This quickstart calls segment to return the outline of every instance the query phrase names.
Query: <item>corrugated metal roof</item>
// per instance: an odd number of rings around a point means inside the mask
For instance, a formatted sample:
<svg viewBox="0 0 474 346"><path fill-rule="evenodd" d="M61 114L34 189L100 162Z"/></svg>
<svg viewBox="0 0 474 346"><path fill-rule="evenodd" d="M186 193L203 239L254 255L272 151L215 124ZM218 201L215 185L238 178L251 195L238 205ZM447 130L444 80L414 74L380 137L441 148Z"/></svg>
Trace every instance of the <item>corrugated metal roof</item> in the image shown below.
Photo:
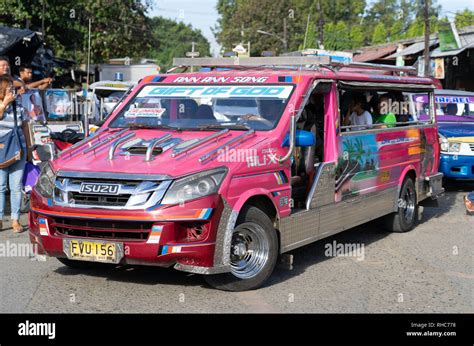
<svg viewBox="0 0 474 346"><path fill-rule="evenodd" d="M364 62L376 60L383 58L388 55L394 52L397 48L397 44L391 44L386 46L374 48L374 47L366 49L360 54L354 56L353 60L357 62Z"/></svg>
<svg viewBox="0 0 474 346"><path fill-rule="evenodd" d="M400 56L404 56L413 55L418 53L424 49L424 41L422 42L418 42L411 45L405 48L399 53L395 53L387 57L388 59L392 58L396 58ZM436 39L430 41L430 47L436 44L438 44L439 41Z"/></svg>
<svg viewBox="0 0 474 346"><path fill-rule="evenodd" d="M460 39L462 47L461 48L456 50L444 51L444 52L439 49L439 47L434 50L433 51L430 55L430 57L435 58L450 56L454 56L459 54L465 50L468 49L474 48L474 32L470 32L472 33L462 34L460 35Z"/></svg>

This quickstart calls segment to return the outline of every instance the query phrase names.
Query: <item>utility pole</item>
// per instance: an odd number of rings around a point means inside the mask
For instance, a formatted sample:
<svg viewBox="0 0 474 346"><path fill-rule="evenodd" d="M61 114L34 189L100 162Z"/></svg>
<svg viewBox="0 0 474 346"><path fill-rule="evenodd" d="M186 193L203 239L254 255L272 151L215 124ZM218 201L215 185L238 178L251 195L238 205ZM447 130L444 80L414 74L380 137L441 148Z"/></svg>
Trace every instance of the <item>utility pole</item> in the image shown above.
<svg viewBox="0 0 474 346"><path fill-rule="evenodd" d="M319 43L317 48L321 48L322 44L323 46L324 38L324 17L323 19L324 14L322 5L321 0L319 0L316 5L317 7L317 12L319 13L318 20L318 25L317 23L318 29L319 39Z"/></svg>
<svg viewBox="0 0 474 346"><path fill-rule="evenodd" d="M45 1L47 0L42 0L42 37L43 35L42 39L45 40L45 31L44 26L45 10Z"/></svg>
<svg viewBox="0 0 474 346"><path fill-rule="evenodd" d="M283 20L284 28L283 34L284 46L285 54L288 50L288 46L287 35L287 23L286 16Z"/></svg>
<svg viewBox="0 0 474 346"><path fill-rule="evenodd" d="M425 33L424 36L424 68L425 76L429 77L430 75L430 20L429 16L430 0L421 0L423 1L424 9L423 8L424 14Z"/></svg>

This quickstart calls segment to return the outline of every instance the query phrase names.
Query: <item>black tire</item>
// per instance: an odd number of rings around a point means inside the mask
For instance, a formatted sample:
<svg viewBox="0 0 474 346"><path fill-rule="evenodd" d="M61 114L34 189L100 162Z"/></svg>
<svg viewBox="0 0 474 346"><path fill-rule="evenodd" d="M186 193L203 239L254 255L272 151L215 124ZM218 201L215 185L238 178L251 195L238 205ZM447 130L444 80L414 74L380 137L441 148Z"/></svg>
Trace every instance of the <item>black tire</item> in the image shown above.
<svg viewBox="0 0 474 346"><path fill-rule="evenodd" d="M387 229L392 232L403 233L412 230L416 225L418 217L418 208L415 185L413 179L410 177L406 177L402 185L398 201L398 211L394 213L390 214L385 217L385 224Z"/></svg>
<svg viewBox="0 0 474 346"><path fill-rule="evenodd" d="M87 270L94 269L111 269L115 267L116 267L116 265L107 263L102 263L86 261L75 260L71 260L66 258L57 258L61 263L71 268L84 270L89 269Z"/></svg>
<svg viewBox="0 0 474 346"><path fill-rule="evenodd" d="M242 275L234 264L232 264L232 271L228 273L213 275L205 275L204 278L207 283L214 288L221 290L234 292L252 290L262 286L272 273L276 264L278 256L278 241L276 231L269 217L264 212L257 208L252 206L245 206L242 210L237 220L233 235L232 247L231 252L235 250L235 246L243 230L252 228L257 232L264 233L257 235L264 239L265 245L269 247L266 252L268 256L260 269L252 276L248 278L242 278L235 275ZM252 257L247 250L245 257Z"/></svg>

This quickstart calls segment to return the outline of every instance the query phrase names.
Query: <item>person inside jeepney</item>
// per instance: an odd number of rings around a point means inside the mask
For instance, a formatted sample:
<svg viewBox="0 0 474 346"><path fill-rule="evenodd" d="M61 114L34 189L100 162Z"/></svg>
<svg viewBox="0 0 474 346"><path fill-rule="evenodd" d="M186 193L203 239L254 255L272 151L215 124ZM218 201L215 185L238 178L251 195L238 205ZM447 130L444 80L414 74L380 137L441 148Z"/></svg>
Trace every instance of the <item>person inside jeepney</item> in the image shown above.
<svg viewBox="0 0 474 346"><path fill-rule="evenodd" d="M381 124L376 127L384 128L389 127L394 127L397 121L396 116L392 111L391 106L394 102L391 93L385 93L379 97L379 101L377 109L378 113L374 114L374 124Z"/></svg>
<svg viewBox="0 0 474 346"><path fill-rule="evenodd" d="M458 108L457 104L453 103L448 103L446 107L446 114L449 115L457 115Z"/></svg>
<svg viewBox="0 0 474 346"><path fill-rule="evenodd" d="M368 110L369 108L365 95L361 93L353 93L352 98L349 104L349 108L343 122L344 126L352 126L351 130L362 130L372 126L373 122L372 120L372 116ZM363 126L357 126L361 124Z"/></svg>
<svg viewBox="0 0 474 346"><path fill-rule="evenodd" d="M278 119L282 112L282 104L280 100L273 100L259 99L258 104L259 114L247 114L240 117L240 121L244 123L248 121L254 121L263 123L265 125L264 128L273 128L276 120Z"/></svg>
<svg viewBox="0 0 474 346"><path fill-rule="evenodd" d="M305 107L297 123L297 127L303 130L313 132L315 139L315 155L321 162L323 158L324 125L324 94L318 93L311 94L308 104Z"/></svg>
<svg viewBox="0 0 474 346"><path fill-rule="evenodd" d="M178 118L181 119L191 119L195 118L198 107L199 107L197 103L194 99L180 99L182 100L178 100L177 106L177 110Z"/></svg>

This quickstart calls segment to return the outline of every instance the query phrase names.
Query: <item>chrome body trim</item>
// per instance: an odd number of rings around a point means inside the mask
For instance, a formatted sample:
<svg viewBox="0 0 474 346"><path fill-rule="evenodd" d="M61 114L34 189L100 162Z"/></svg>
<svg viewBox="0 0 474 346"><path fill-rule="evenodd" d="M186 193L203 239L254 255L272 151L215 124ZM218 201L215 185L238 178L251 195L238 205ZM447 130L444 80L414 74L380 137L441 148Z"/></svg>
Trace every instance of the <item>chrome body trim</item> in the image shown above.
<svg viewBox="0 0 474 346"><path fill-rule="evenodd" d="M99 147L113 140L121 135L129 129L124 129L114 134L110 134L109 136L104 139L101 140L99 137L98 141L94 145L88 148L83 151L83 154L85 154L91 151L94 151Z"/></svg>
<svg viewBox="0 0 474 346"><path fill-rule="evenodd" d="M174 269L185 272L193 273L195 274L210 275L223 273L230 272L230 265L217 266L211 267L207 267L188 265L183 264L179 263L175 263Z"/></svg>
<svg viewBox="0 0 474 346"><path fill-rule="evenodd" d="M170 175L156 174L140 174L126 173L104 172L80 171L74 171L60 170L56 172L58 177L71 178L80 178L103 179L128 180L151 181L155 181L168 180L173 179Z"/></svg>
<svg viewBox="0 0 474 346"><path fill-rule="evenodd" d="M175 157L187 152L188 151L200 145L217 138L229 132L229 129L223 129L223 130L206 137L202 138L198 141L190 144L181 148L174 148L173 151L172 157Z"/></svg>
<svg viewBox="0 0 474 346"><path fill-rule="evenodd" d="M170 138L171 138L171 134L167 134L155 139L149 143L145 156L145 160L143 161L151 161L152 159L152 155L153 151L157 144L159 144L164 141Z"/></svg>
<svg viewBox="0 0 474 346"><path fill-rule="evenodd" d="M198 161L202 163L204 161L210 158L220 150L243 139L248 136L255 133L255 129L251 129L237 136L223 144L211 151L212 152L207 153L198 159Z"/></svg>
<svg viewBox="0 0 474 346"><path fill-rule="evenodd" d="M119 187L117 195L130 195L124 206L106 206L98 204L82 204L69 197L73 193L81 194L80 190L83 182L73 182L70 178L55 179L55 190L53 198L54 204L58 206L88 209L128 210L143 210L157 205L163 198L168 188L171 184L172 180L165 180L157 182L147 181L137 182L137 186L127 186L118 182ZM108 183L106 179L102 183ZM96 195L104 197L108 195Z"/></svg>
<svg viewBox="0 0 474 346"><path fill-rule="evenodd" d="M317 168L317 173L315 178L313 182L309 193L306 200L306 210L335 202L335 166L336 166L334 162L322 162L324 163L314 164Z"/></svg>
<svg viewBox="0 0 474 346"><path fill-rule="evenodd" d="M113 160L113 156L115 151L119 145L127 141L135 136L137 134L134 132L128 134L123 137L119 138L113 142L113 143L109 149L108 158L108 160Z"/></svg>

